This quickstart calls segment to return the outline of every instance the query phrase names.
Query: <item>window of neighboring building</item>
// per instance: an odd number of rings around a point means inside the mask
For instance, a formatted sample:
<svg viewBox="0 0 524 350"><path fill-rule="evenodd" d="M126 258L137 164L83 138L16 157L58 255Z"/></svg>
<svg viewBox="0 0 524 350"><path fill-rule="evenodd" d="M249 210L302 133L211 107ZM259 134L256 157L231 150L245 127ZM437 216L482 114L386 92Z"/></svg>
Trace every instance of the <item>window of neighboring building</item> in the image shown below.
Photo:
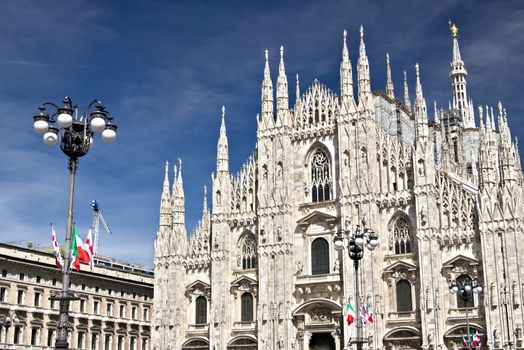
<svg viewBox="0 0 524 350"><path fill-rule="evenodd" d="M98 335L96 334L92 334L91 339L91 350L95 350L97 349L97 345Z"/></svg>
<svg viewBox="0 0 524 350"><path fill-rule="evenodd" d="M36 328L32 328L31 333L31 345L38 345L38 329Z"/></svg>
<svg viewBox="0 0 524 350"><path fill-rule="evenodd" d="M241 239L242 269L251 269L257 267L257 246L254 237L250 234L245 234Z"/></svg>
<svg viewBox="0 0 524 350"><path fill-rule="evenodd" d="M0 302L5 302L6 300L7 292L7 288L5 287L0 287Z"/></svg>
<svg viewBox="0 0 524 350"><path fill-rule="evenodd" d="M51 309L55 309L56 307L56 301L53 297L51 300L50 298L50 307Z"/></svg>
<svg viewBox="0 0 524 350"><path fill-rule="evenodd" d="M325 238L317 238L312 242L311 249L311 253L312 275L324 274L328 274L330 272L329 265L329 245Z"/></svg>
<svg viewBox="0 0 524 350"><path fill-rule="evenodd" d="M22 305L24 300L24 291L22 290L18 290L17 297L17 304Z"/></svg>
<svg viewBox="0 0 524 350"><path fill-rule="evenodd" d="M114 306L110 303L109 302L106 306L106 315L108 316L112 316L112 306Z"/></svg>
<svg viewBox="0 0 524 350"><path fill-rule="evenodd" d="M35 292L34 295L34 305L35 307L39 307L40 306L41 294L40 292Z"/></svg>
<svg viewBox="0 0 524 350"><path fill-rule="evenodd" d="M329 159L325 152L321 150L317 150L315 154L311 163L312 197L312 202L318 202L327 201L331 199L331 186L330 163Z"/></svg>
<svg viewBox="0 0 524 350"><path fill-rule="evenodd" d="M405 218L401 217L395 221L394 236L395 254L402 254L411 253L411 238L408 221Z"/></svg>
<svg viewBox="0 0 524 350"><path fill-rule="evenodd" d="M85 291L86 287L85 283L84 285L83 283L81 286L82 291Z"/></svg>
<svg viewBox="0 0 524 350"><path fill-rule="evenodd" d="M105 343L104 341L105 345L103 346L105 346L105 350L110 350L111 348L111 336L109 335L105 335Z"/></svg>
<svg viewBox="0 0 524 350"><path fill-rule="evenodd" d="M55 286L57 285L57 281L56 278L53 278L52 281L52 285Z"/></svg>
<svg viewBox="0 0 524 350"><path fill-rule="evenodd" d="M94 301L93 306L93 313L96 315L100 314L99 313L99 301Z"/></svg>
<svg viewBox="0 0 524 350"><path fill-rule="evenodd" d="M99 286L95 287L95 293L99 293L99 287L97 287Z"/></svg>
<svg viewBox="0 0 524 350"><path fill-rule="evenodd" d="M117 350L124 350L124 336L118 336L118 343Z"/></svg>
<svg viewBox="0 0 524 350"><path fill-rule="evenodd" d="M143 321L148 321L148 319L149 309L145 308L143 310Z"/></svg>
<svg viewBox="0 0 524 350"><path fill-rule="evenodd" d="M132 319L136 319L136 310L137 310L136 306L133 306L131 310L131 317Z"/></svg>
<svg viewBox="0 0 524 350"><path fill-rule="evenodd" d="M55 330L51 329L49 329L47 335L47 346L50 347L54 346L54 344Z"/></svg>
<svg viewBox="0 0 524 350"><path fill-rule="evenodd" d="M119 317L124 318L125 316L125 307L124 305L120 305L119 310Z"/></svg>
<svg viewBox="0 0 524 350"><path fill-rule="evenodd" d="M195 304L196 306L196 310L195 315L196 313L195 322L197 324L206 324L207 322L207 299L203 296L198 296L200 297L196 298Z"/></svg>
<svg viewBox="0 0 524 350"><path fill-rule="evenodd" d="M148 343L147 339L142 339L142 346L141 350L147 350L147 341Z"/></svg>
<svg viewBox="0 0 524 350"><path fill-rule="evenodd" d="M135 350L136 337L135 339L135 337L131 337L130 342L130 350Z"/></svg>
<svg viewBox="0 0 524 350"><path fill-rule="evenodd" d="M84 299L80 299L80 312L84 313L85 312L86 300Z"/></svg>
<svg viewBox="0 0 524 350"><path fill-rule="evenodd" d="M41 276L36 276L36 283L41 283Z"/></svg>
<svg viewBox="0 0 524 350"><path fill-rule="evenodd" d="M2 277L5 278L7 277L7 270L3 269L5 270L2 270Z"/></svg>
<svg viewBox="0 0 524 350"><path fill-rule="evenodd" d="M251 293L244 293L241 297L241 321L244 322L252 322L253 320L253 297Z"/></svg>
<svg viewBox="0 0 524 350"><path fill-rule="evenodd" d="M456 296L457 300L457 308L461 309L463 308L470 307L474 307L474 295L472 292L470 298L467 303L461 298L460 294L460 290L464 285L468 284L471 286L473 285L471 277L465 274L459 276L456 280L457 286L459 287L459 291Z"/></svg>
<svg viewBox="0 0 524 350"><path fill-rule="evenodd" d="M14 341L13 339L14 344L19 344L21 339L21 327L19 326L15 326L14 331Z"/></svg>
<svg viewBox="0 0 524 350"><path fill-rule="evenodd" d="M19 280L23 281L25 278L25 274L24 273L20 273L19 276Z"/></svg>
<svg viewBox="0 0 524 350"><path fill-rule="evenodd" d="M410 282L406 280L399 280L396 285L396 294L397 312L405 312L412 311L412 305L411 286Z"/></svg>
<svg viewBox="0 0 524 350"><path fill-rule="evenodd" d="M136 293L133 293L132 296L133 299L136 299Z"/></svg>
<svg viewBox="0 0 524 350"><path fill-rule="evenodd" d="M78 332L77 339L77 348L80 349L84 349L84 333L82 332Z"/></svg>

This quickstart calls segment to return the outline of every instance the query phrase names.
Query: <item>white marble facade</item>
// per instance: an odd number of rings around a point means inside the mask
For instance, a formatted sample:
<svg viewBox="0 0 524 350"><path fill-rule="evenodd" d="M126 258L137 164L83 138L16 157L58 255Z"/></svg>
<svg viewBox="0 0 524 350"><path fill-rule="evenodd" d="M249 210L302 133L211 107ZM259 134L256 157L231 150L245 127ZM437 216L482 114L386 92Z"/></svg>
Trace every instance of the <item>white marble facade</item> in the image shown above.
<svg viewBox="0 0 524 350"><path fill-rule="evenodd" d="M372 92L362 27L360 31L360 48L354 74L344 34L342 52L339 95L316 80L302 93L296 78L296 103L290 108L283 49L274 94L266 51L256 149L237 174L230 173L224 107L217 149L217 169L213 175L210 211L205 196L202 220L190 234L186 234L181 162L177 163L171 189L167 163L160 210L160 223L155 244L155 287L152 346L158 349L255 349L268 350L347 349L348 338L355 335L355 326L347 327L343 314L348 301L354 303L354 270L346 252L334 250L333 232L341 229L352 230L363 224L379 233L379 249L365 253L360 271L361 300L373 310L375 322L365 326L366 349L462 349L462 333L466 333L466 310L448 290L450 282L464 274L484 287L469 309L470 327L481 336L484 349L517 349L523 347L524 251L517 242L523 237L522 172L516 141L512 140L504 107L481 106L476 110L466 92L466 69L460 54L457 31L452 26L451 103L447 110L435 108L429 120L421 82L424 70L415 66L415 100L410 101L406 76L403 99L396 98L388 55L386 91Z"/></svg>

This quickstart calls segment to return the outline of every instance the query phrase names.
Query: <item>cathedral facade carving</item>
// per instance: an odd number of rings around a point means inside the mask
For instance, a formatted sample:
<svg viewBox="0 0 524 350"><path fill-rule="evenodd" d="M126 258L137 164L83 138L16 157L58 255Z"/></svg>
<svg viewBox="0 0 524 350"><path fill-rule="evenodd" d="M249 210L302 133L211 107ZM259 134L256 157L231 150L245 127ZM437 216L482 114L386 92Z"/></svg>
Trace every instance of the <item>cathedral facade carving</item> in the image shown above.
<svg viewBox="0 0 524 350"><path fill-rule="evenodd" d="M411 104L406 71L403 99L395 97L389 54L386 59L386 92L372 90L362 27L356 71L354 75L344 33L340 71L339 96L317 80L302 94L296 77L296 102L291 108L282 47L275 90L266 53L256 149L236 175L230 172L224 106L217 148L217 169L212 175L211 208L207 206L206 190L202 219L190 235L186 232L181 160L175 167L171 189L167 163L160 207L160 223L155 242L155 287L152 343L156 349L191 349L332 350L351 349L348 340L355 335L355 327L345 325L346 304L355 304L354 270L346 252L334 250L334 231L352 231L361 224L379 233L379 248L365 254L358 276L361 282L360 304L366 304L375 319L365 325L366 349L463 349L462 335L466 333L466 311L471 329L481 337L483 346L492 349L518 349L523 347L524 304L524 248L517 243L523 236L523 177L516 139L512 140L504 106L474 108L466 89L466 69L460 54L457 28L452 26L451 103L447 110L434 108L433 118L429 119L418 63L415 67L415 99ZM484 288L468 305L447 290L452 280L472 280Z"/></svg>

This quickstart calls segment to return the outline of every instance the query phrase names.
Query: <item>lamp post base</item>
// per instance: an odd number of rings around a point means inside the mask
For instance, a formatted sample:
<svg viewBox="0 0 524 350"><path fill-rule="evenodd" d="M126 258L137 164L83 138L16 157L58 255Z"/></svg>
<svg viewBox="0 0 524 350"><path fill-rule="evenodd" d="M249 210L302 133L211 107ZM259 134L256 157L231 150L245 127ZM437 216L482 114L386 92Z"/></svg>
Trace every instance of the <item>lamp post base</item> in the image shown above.
<svg viewBox="0 0 524 350"><path fill-rule="evenodd" d="M55 349L68 349L69 347L69 345L67 341L63 341L57 340L55 344Z"/></svg>
<svg viewBox="0 0 524 350"><path fill-rule="evenodd" d="M369 341L365 338L361 337L352 337L349 342L350 346L354 344L355 344L357 350L359 350L363 349L363 344L367 343Z"/></svg>

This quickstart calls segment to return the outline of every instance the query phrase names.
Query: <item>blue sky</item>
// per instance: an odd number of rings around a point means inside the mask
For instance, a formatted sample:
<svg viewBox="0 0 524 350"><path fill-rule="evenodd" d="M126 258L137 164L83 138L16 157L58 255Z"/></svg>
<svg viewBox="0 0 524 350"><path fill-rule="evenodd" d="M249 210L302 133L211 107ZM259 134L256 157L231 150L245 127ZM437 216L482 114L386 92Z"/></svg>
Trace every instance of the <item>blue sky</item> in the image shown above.
<svg viewBox="0 0 524 350"><path fill-rule="evenodd" d="M253 151L256 140L256 115L260 109L260 91L264 61L264 49L269 48L272 78L276 81L280 45L284 45L291 101L295 101L294 76L299 72L302 92L316 78L338 93L338 76L343 30L347 28L350 56L355 68L358 49L358 26L364 25L373 89L385 89L385 53L390 52L396 94L402 94L402 71L408 70L412 97L414 93L414 65L419 61L424 92L428 105L447 106L451 93L449 74L451 43L447 22L449 17L459 25L461 50L468 72L468 91L475 104L495 105L500 98L506 108L512 133L524 142L524 106L522 100L524 81L524 1L445 0L441 1L188 1L2 0L0 6L0 109L4 122L0 132L0 216L0 241L23 240L50 246L49 222L54 222L63 240L67 199L67 159L57 147L48 148L32 130L32 117L43 101L60 102L66 94L83 107L95 97L99 98L113 114L119 127L117 143L108 146L98 138L87 156L80 160L75 199L75 220L81 232L86 232L91 222L90 201L96 197L115 235L101 237L100 254L151 266L165 160L183 159L183 167L188 231L192 228L201 214L203 185L210 185L210 173L214 171L221 105L226 105L226 120L230 149L230 169L235 172Z"/></svg>

